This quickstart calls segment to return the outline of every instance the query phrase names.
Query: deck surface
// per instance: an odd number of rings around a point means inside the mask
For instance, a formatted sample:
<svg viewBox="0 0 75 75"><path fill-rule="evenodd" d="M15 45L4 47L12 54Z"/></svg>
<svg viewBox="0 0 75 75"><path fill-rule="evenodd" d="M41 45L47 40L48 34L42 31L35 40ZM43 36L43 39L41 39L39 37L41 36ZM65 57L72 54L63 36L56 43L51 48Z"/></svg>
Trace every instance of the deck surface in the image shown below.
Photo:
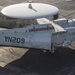
<svg viewBox="0 0 75 75"><path fill-rule="evenodd" d="M5 47L0 47L0 75L75 75L75 43L73 43L71 47L72 48L57 48L56 52L54 54L48 53L50 52L45 53L40 50L36 50L30 49L30 50L22 48ZM59 17L62 18L72 19L75 18L75 0L70 1L68 0L60 0L62 1L58 0L34 0L34 2L38 2L50 4L57 6L60 10L60 14ZM0 0L0 10L5 6L16 3L25 2L27 1L24 0Z"/></svg>

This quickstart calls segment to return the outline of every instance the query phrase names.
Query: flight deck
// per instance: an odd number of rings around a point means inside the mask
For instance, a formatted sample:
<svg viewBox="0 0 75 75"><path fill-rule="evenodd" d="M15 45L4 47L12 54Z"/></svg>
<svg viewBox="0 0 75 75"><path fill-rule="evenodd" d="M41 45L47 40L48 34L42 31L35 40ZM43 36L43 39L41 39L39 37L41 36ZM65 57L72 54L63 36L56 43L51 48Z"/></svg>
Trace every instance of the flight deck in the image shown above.
<svg viewBox="0 0 75 75"><path fill-rule="evenodd" d="M0 46L0 75L75 75L75 42L73 42L71 46L68 47L70 48L57 48L56 52L53 54L49 53L51 52L46 52L46 53L40 50L36 49L30 49L22 48L8 47L4 47ZM66 18L70 20L70 19L74 19L75 17L75 0L60 0L62 1L58 0L34 0L33 2L45 3L54 5L55 6L59 8L59 18ZM0 27L3 28L1 27L8 28L15 28L16 21L14 21L6 20L2 14L0 12ZM15 3L28 2L24 0L0 0L0 10L4 7ZM10 25L11 23L11 27Z"/></svg>

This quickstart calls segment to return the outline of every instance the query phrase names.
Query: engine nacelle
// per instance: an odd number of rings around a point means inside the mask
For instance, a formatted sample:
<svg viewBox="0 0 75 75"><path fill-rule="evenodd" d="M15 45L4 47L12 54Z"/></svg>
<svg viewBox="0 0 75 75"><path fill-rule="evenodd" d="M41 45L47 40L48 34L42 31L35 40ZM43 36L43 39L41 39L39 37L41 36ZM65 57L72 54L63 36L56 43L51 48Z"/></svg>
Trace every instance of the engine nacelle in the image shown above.
<svg viewBox="0 0 75 75"><path fill-rule="evenodd" d="M65 18L60 18L62 19L58 19L54 20L54 22L64 28L71 27L75 27L75 19L69 20L68 20Z"/></svg>
<svg viewBox="0 0 75 75"><path fill-rule="evenodd" d="M73 20L69 20L68 23L69 27L75 27L75 19L71 19Z"/></svg>
<svg viewBox="0 0 75 75"><path fill-rule="evenodd" d="M68 20L65 18L60 18L62 19L58 19L54 20L54 22L64 28L67 28L68 26Z"/></svg>

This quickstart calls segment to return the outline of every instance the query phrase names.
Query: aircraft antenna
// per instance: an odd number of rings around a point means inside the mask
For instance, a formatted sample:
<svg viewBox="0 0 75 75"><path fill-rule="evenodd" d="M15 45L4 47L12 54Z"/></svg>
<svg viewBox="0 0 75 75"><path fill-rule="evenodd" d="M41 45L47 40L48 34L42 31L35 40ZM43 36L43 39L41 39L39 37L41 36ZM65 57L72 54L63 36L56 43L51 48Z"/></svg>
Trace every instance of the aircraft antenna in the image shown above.
<svg viewBox="0 0 75 75"><path fill-rule="evenodd" d="M32 7L31 2L28 7L31 9L32 9Z"/></svg>
<svg viewBox="0 0 75 75"><path fill-rule="evenodd" d="M13 4L13 5L8 6L2 9L1 12L4 15L9 17L12 17L12 18L19 18L19 19L34 19L34 18L43 18L43 17L50 17L57 14L59 12L59 9L56 7L52 5L44 4L43 3L31 3L31 0L30 3L19 3L19 4ZM41 10L43 6L45 8L45 10ZM31 9L36 12L35 12L30 11L29 9ZM24 5L26 7L26 9L24 9ZM16 12L14 13L14 11ZM35 7L35 10L34 7ZM19 8L21 8L19 9ZM15 9L17 9L15 10ZM36 6L36 7L35 6ZM13 9L12 8L13 8ZM21 9L22 8L22 9ZM12 10L13 10L13 11ZM7 11L8 11L8 12ZM12 11L12 12L11 11ZM19 12L19 13L18 12ZM25 13L26 12L26 13Z"/></svg>

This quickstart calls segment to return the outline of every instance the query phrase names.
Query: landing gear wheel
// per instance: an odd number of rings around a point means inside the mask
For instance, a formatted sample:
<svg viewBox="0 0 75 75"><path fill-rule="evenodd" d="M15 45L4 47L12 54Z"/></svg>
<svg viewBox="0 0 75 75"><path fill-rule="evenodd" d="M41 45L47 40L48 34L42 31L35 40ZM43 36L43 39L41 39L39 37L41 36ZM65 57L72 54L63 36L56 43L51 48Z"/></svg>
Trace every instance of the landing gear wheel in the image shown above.
<svg viewBox="0 0 75 75"><path fill-rule="evenodd" d="M55 51L55 47L52 47L51 50L52 55Z"/></svg>
<svg viewBox="0 0 75 75"><path fill-rule="evenodd" d="M51 50L49 51L53 54L55 52L56 48L53 44L52 42L51 46Z"/></svg>

